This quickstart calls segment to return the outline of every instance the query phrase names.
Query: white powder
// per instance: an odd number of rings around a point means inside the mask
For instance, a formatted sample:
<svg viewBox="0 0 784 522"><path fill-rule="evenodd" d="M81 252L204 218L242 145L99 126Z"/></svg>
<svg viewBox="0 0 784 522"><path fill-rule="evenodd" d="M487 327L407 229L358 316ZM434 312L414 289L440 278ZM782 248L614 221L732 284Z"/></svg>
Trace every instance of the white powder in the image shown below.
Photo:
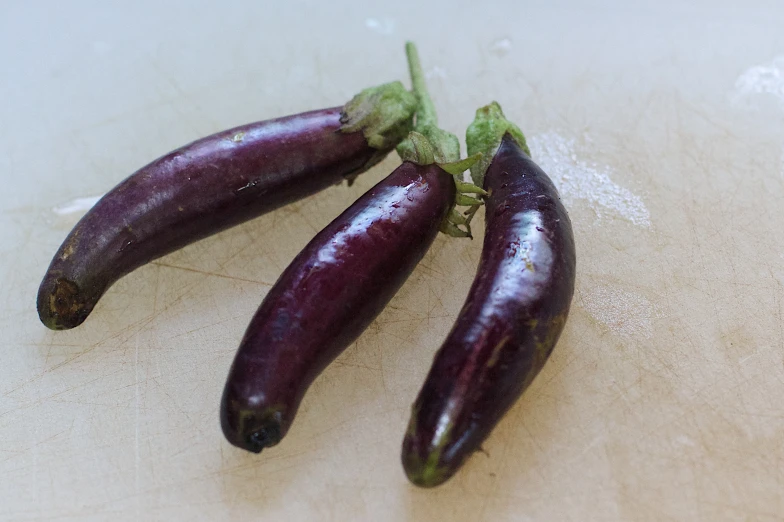
<svg viewBox="0 0 784 522"><path fill-rule="evenodd" d="M750 67L738 77L735 83L735 91L731 98L734 103L739 104L743 102L755 104L758 95L771 96L784 109L784 54L775 58L769 63ZM784 177L784 147L782 151L780 172Z"/></svg>
<svg viewBox="0 0 784 522"><path fill-rule="evenodd" d="M778 56L770 63L751 67L739 76L735 83L736 101L746 96L758 94L769 94L777 98L780 103L784 104L784 56Z"/></svg>
<svg viewBox="0 0 784 522"><path fill-rule="evenodd" d="M552 179L567 206L575 200L581 199L589 202L600 220L611 215L623 218L638 226L651 227L650 214L642 199L627 189L613 182L609 175L611 168L594 163L590 164L578 158L574 140L565 138L554 132L550 132L533 137L528 141L533 158Z"/></svg>
<svg viewBox="0 0 784 522"><path fill-rule="evenodd" d="M636 337L650 338L653 334L653 318L661 316L656 306L645 297L616 288L603 286L599 286L587 291L581 290L581 302L588 313L598 321L606 326L616 334L625 338Z"/></svg>

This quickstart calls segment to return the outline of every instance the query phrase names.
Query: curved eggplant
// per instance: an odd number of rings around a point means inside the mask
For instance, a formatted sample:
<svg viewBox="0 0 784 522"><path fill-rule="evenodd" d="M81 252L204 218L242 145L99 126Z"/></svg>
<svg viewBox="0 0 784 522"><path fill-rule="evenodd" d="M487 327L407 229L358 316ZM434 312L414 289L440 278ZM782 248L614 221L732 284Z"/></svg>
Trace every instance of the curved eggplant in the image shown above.
<svg viewBox="0 0 784 522"><path fill-rule="evenodd" d="M364 90L345 106L321 110L250 124L224 131L196 141L159 158L130 176L109 192L85 215L70 233L56 254L39 288L37 307L42 324L56 330L73 328L84 321L105 291L122 276L155 259L203 238L358 175L385 157L409 131L417 99L398 82Z"/></svg>
<svg viewBox="0 0 784 522"><path fill-rule="evenodd" d="M423 166L405 162L363 196L318 234L293 261L268 293L247 329L230 371L221 403L221 423L225 436L232 444L252 452L277 444L289 429L305 391L320 372L360 335L398 290L428 249L455 197L455 185L450 175L434 164Z"/></svg>
<svg viewBox="0 0 784 522"><path fill-rule="evenodd" d="M552 180L530 159L522 132L504 119L499 106L494 104L477 111L477 119L468 132L469 153L481 151L486 155L472 170L475 181L489 193L486 199L486 232L480 262L469 294L452 330L438 352L424 384L412 408L412 415L402 447L402 463L410 482L423 487L437 486L451 477L471 454L476 451L497 423L521 395L544 365L554 347L565 324L573 294L575 279L575 248L570 220Z"/></svg>
<svg viewBox="0 0 784 522"><path fill-rule="evenodd" d="M232 444L252 452L277 444L288 431L303 395L316 376L368 326L397 291L423 257L439 230L461 237L470 236L469 220L454 220L454 207L459 200L457 177L477 159L459 160L459 142L455 136L438 128L435 110L424 83L424 76L415 46L407 42L406 49L417 104L416 129L397 148L404 163L367 193L316 236L294 260L267 295L249 326L230 370L221 405L221 423L225 436ZM462 191L483 192L472 185L461 183ZM473 204L479 201L463 195L462 201Z"/></svg>

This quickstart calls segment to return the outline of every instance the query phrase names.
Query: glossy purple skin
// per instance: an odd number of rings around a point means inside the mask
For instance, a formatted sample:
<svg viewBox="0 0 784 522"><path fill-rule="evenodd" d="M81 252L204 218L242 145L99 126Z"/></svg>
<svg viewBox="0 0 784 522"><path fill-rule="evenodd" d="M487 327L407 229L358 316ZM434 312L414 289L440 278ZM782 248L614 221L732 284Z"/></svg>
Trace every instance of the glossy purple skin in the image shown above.
<svg viewBox="0 0 784 522"><path fill-rule="evenodd" d="M70 233L55 256L39 288L37 307L42 323L51 329L69 329L81 324L107 289L122 276L155 259L203 238L357 175L382 159L389 152L370 148L361 132L340 133L341 106L250 124L224 131L196 141L159 158L130 176L109 192L86 214Z"/></svg>
<svg viewBox="0 0 784 522"><path fill-rule="evenodd" d="M421 166L406 162L364 195L316 236L292 262L266 296L246 332L228 376L221 405L221 422L224 434L232 444L252 452L277 444L289 429L304 393L320 372L359 336L399 289L429 248L455 196L455 186L451 176L435 165Z"/></svg>
<svg viewBox="0 0 784 522"><path fill-rule="evenodd" d="M425 487L437 486L450 478L470 455L477 450L496 424L521 395L546 362L563 328L573 295L575 276L575 249L570 220L550 179L507 134L485 175L484 188L490 193L486 201L486 233L480 262L468 297L451 332L437 354L428 376L412 409L412 416L402 449L402 461L408 477L414 484Z"/></svg>

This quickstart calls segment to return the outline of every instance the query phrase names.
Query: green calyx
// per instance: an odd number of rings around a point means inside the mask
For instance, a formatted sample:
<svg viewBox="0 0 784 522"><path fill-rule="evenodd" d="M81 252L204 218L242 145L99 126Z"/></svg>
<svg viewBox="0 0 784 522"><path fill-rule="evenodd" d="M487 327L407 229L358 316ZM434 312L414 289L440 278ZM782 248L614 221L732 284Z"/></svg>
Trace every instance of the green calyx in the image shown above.
<svg viewBox="0 0 784 522"><path fill-rule="evenodd" d="M370 147L387 151L393 148L406 137L413 127L413 117L417 107L417 97L406 89L401 82L396 81L363 90L344 106L340 119L342 132L348 133L361 131L365 137Z"/></svg>
<svg viewBox="0 0 784 522"><path fill-rule="evenodd" d="M523 133L515 124L506 119L499 104L495 101L477 110L475 118L466 131L466 141L468 154L482 153L482 158L471 166L471 176L474 183L479 186L483 186L484 175L498 150L505 134L509 133L522 149L530 156L530 152Z"/></svg>
<svg viewBox="0 0 784 522"><path fill-rule="evenodd" d="M433 163L449 163L458 161L460 157L460 145L459 140L456 135L443 130L434 125L420 125L418 122L414 127L414 132L410 133L408 138L401 141L396 150L403 161L410 161L423 165ZM434 159L428 163L421 163L416 160L416 145L410 137L414 133L426 140L431 144Z"/></svg>
<svg viewBox="0 0 784 522"><path fill-rule="evenodd" d="M397 151L402 160L422 165L435 164L453 176L457 190L456 200L440 227L441 232L454 237L471 237L470 222L483 201L466 194L487 195L482 189L462 180L463 173L482 158L481 152L460 160L460 140L453 134L438 127L436 110L425 83L423 72L416 47L412 42L406 42L406 51L414 94L417 100L416 121L413 130L397 147ZM455 209L455 205L467 206L470 208L462 214Z"/></svg>
<svg viewBox="0 0 784 522"><path fill-rule="evenodd" d="M416 131L412 131L404 142L407 146L402 153L398 151L404 161L408 161L421 165L437 164L441 168L454 176L460 176L483 156L481 153L473 155L463 159L459 159L459 151L457 155L457 159L445 158L442 150L431 140L424 135ZM467 187L465 188L472 193L483 193L484 191L480 189L477 191ZM460 185L468 185L476 189L473 184L455 181Z"/></svg>

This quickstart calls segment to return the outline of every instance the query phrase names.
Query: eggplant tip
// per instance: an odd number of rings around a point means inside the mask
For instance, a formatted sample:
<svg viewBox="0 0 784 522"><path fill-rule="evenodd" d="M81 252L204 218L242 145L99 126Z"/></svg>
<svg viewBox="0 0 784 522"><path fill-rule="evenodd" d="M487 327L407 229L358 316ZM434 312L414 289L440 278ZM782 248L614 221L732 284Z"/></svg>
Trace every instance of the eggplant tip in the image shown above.
<svg viewBox="0 0 784 522"><path fill-rule="evenodd" d="M220 415L220 422L223 433L227 441L239 448L254 453L260 453L264 448L277 445L285 434L283 429L282 412L278 409L273 408L261 409L249 407L247 398L238 398L235 389L228 383L221 400Z"/></svg>
<svg viewBox="0 0 784 522"><path fill-rule="evenodd" d="M270 447L276 445L281 439L279 427L272 425L267 425L247 436L245 449L254 453L259 453L266 447Z"/></svg>
<svg viewBox="0 0 784 522"><path fill-rule="evenodd" d="M47 327L53 330L65 330L73 328L83 323L89 313L83 301L79 286L71 280L63 278L57 278L52 282L43 284L38 298L37 307L40 321Z"/></svg>
<svg viewBox="0 0 784 522"><path fill-rule="evenodd" d="M448 468L433 461L432 458L425 460L418 458L408 458L404 455L403 462L404 470L409 481L416 486L424 488L432 488L440 485L447 481L454 474Z"/></svg>

